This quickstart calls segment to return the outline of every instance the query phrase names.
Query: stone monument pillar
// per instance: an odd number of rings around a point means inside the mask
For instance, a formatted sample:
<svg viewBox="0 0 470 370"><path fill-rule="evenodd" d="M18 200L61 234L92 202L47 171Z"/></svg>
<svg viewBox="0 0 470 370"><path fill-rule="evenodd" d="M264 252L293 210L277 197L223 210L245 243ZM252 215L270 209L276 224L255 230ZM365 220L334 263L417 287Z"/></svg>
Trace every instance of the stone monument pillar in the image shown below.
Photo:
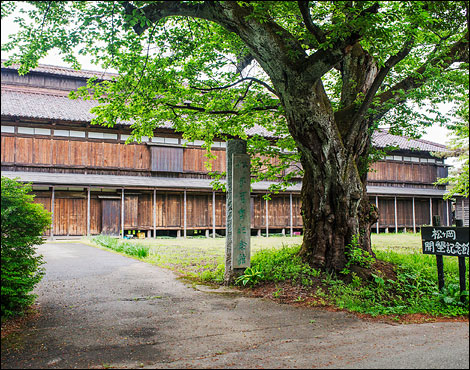
<svg viewBox="0 0 470 370"><path fill-rule="evenodd" d="M226 284L230 284L234 282L235 278L239 276L244 272L245 268L250 266L250 237L251 233L250 229L251 219L250 194L250 159L248 154L246 154L246 141L237 139L227 141L226 158L227 181L226 190L226 236L225 271L224 279Z"/></svg>

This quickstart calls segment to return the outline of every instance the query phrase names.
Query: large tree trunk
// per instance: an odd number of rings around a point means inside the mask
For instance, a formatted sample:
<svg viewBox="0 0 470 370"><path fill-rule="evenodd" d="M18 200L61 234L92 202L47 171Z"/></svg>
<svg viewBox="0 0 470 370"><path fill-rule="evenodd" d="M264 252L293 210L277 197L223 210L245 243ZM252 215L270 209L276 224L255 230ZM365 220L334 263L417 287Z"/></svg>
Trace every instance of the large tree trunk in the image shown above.
<svg viewBox="0 0 470 370"><path fill-rule="evenodd" d="M363 184L354 173L357 172L355 163L346 163L344 168L339 168L334 171L339 170L336 176L323 177L318 174L329 170L330 164L317 165L313 166L305 161L302 161L305 172L302 187L302 213L304 225L304 235L302 247L300 253L304 260L314 267L328 270L341 271L346 263L345 246L352 243L353 237L357 237L359 247L373 255L370 242L370 225L375 219L374 208L371 208ZM346 177L341 178L341 174L346 174Z"/></svg>
<svg viewBox="0 0 470 370"><path fill-rule="evenodd" d="M285 100L288 125L301 153L301 161L304 171L302 187L302 212L304 227L304 237L300 253L304 260L314 267L329 270L341 271L347 263L345 249L346 245L351 244L354 237L358 239L358 246L373 255L370 242L370 225L376 221L376 209L369 204L365 186L366 175L358 169L358 164L364 162L368 155L370 139L366 130L359 131L352 143L352 147L346 147L320 80L314 87L301 92L296 91L294 96L304 96L303 100L294 98Z"/></svg>

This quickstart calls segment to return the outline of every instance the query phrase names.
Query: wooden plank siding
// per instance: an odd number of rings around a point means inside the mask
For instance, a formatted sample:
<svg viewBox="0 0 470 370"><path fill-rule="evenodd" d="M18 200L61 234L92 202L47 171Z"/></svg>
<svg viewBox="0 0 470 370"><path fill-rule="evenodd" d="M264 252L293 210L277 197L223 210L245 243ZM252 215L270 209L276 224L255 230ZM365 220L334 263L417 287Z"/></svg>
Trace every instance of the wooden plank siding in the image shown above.
<svg viewBox="0 0 470 370"><path fill-rule="evenodd" d="M42 164L47 165L52 163L52 139L45 139L33 138L33 148L32 146L33 153L33 162L36 164Z"/></svg>
<svg viewBox="0 0 470 370"><path fill-rule="evenodd" d="M51 210L51 199L50 194L48 197L44 196L35 196L33 200L33 202L38 204L42 204L46 210L50 212ZM50 228L48 228L43 235L46 236L50 236Z"/></svg>
<svg viewBox="0 0 470 370"><path fill-rule="evenodd" d="M93 235L100 234L102 231L102 204L101 200L92 196L90 200L90 233Z"/></svg>
<svg viewBox="0 0 470 370"><path fill-rule="evenodd" d="M290 200L288 196L278 196L276 197L271 197L271 200L268 201L268 220L269 228L285 228L289 227L290 219Z"/></svg>
<svg viewBox="0 0 470 370"><path fill-rule="evenodd" d="M187 228L208 228L212 226L212 193L203 194L199 194L187 193Z"/></svg>
<svg viewBox="0 0 470 370"><path fill-rule="evenodd" d="M124 229L134 229L138 228L139 224L138 220L139 206L139 195L124 195Z"/></svg>
<svg viewBox="0 0 470 370"><path fill-rule="evenodd" d="M61 236L86 235L87 200L86 192L56 191L54 213L54 235ZM117 199L98 199L99 192L92 192L90 202L90 233L95 235L103 232L118 235L120 228L120 213L121 201ZM124 230L153 230L153 191L142 191L138 194L125 194ZM184 225L183 202L183 192L157 191L155 203L156 209L156 230L183 230ZM199 193L187 191L187 229L213 229L212 209L212 192ZM269 229L290 229L290 200L288 195L273 195L268 202ZM395 232L395 197L379 197L379 225L382 230L386 228ZM251 194L251 228L255 230L264 230L266 226L266 202L262 194ZM397 218L396 223L399 230L406 228L411 231L413 227L412 197L397 197ZM415 227L430 224L430 198L415 197ZM215 214L215 228L220 229L225 228L226 207L224 194L216 193ZM302 228L301 201L299 194L292 196L292 209L293 229ZM432 214L441 216L441 223L447 223L445 202L438 198L432 198ZM34 202L43 204L47 210L51 209L51 194L46 192L39 192ZM372 225L373 231L376 225Z"/></svg>
<svg viewBox="0 0 470 370"><path fill-rule="evenodd" d="M66 198L60 198L56 197L54 207L54 235L59 236L73 236L86 235L86 199Z"/></svg>
<svg viewBox="0 0 470 370"><path fill-rule="evenodd" d="M153 201L152 196L154 195L148 193L138 195L138 227L142 229L147 229L145 230L153 229Z"/></svg>
<svg viewBox="0 0 470 370"><path fill-rule="evenodd" d="M150 171L150 153L149 149L146 145L114 143L98 141L87 141L76 139L54 138L46 138L7 136L2 135L1 142L2 147L1 158L1 163L14 163L24 165L45 165L75 167L106 168L138 169Z"/></svg>
<svg viewBox="0 0 470 370"><path fill-rule="evenodd" d="M216 228L225 228L226 226L226 199L224 194L216 194L215 201L216 210L215 215L215 224Z"/></svg>
<svg viewBox="0 0 470 370"><path fill-rule="evenodd" d="M208 160L211 166L211 171L224 172L226 167L226 154L225 150L212 149L211 154L217 157L209 160L206 156L206 150L201 148L184 148L183 157L183 171L188 172L207 173L208 171L205 164Z"/></svg>
<svg viewBox="0 0 470 370"><path fill-rule="evenodd" d="M16 138L14 137L1 135L1 162L4 163L14 163L15 161L15 156L16 150L15 151Z"/></svg>
<svg viewBox="0 0 470 370"><path fill-rule="evenodd" d="M368 181L380 181L407 182L431 184L437 180L438 176L438 172L441 177L446 174L446 168L442 166L433 165L421 163L406 163L400 162L380 161L372 164L370 172L368 174Z"/></svg>

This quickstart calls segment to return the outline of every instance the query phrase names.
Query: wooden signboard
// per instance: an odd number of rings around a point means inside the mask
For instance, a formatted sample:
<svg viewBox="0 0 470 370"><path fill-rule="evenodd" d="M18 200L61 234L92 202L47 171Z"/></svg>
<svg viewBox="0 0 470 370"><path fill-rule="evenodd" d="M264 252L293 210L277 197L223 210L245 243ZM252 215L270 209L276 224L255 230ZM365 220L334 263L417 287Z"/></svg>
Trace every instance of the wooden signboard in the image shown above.
<svg viewBox="0 0 470 370"><path fill-rule="evenodd" d="M459 267L459 282L461 294L461 302L465 301L463 293L466 289L466 266L465 257L469 257L469 227L440 227L438 216L433 216L433 223L437 226L422 227L421 231L423 254L431 254L436 255L436 262L438 273L438 278L439 290L444 289L444 271L443 256L454 256L458 257Z"/></svg>
<svg viewBox="0 0 470 370"><path fill-rule="evenodd" d="M421 227L422 242L423 254L441 255L463 257L469 257L469 227L438 227L430 226L430 227Z"/></svg>

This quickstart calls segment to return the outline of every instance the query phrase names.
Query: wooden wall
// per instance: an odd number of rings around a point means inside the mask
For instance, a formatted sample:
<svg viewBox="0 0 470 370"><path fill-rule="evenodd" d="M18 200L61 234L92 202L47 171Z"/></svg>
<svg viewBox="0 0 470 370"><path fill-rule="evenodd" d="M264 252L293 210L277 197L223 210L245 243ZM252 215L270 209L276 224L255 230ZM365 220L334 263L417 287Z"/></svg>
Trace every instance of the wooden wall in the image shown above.
<svg viewBox="0 0 470 370"><path fill-rule="evenodd" d="M137 171L146 171L149 176L151 171L174 173L197 173L206 174L208 171L204 164L209 160L205 157L206 149L188 147L148 146L144 144L125 144L121 142L108 142L90 139L86 141L82 139L68 138L56 138L10 136L1 134L1 161L3 165L14 164L21 166L44 167L50 166L74 169L82 168ZM212 171L225 172L225 149L213 149L212 153L217 159L211 159Z"/></svg>
<svg viewBox="0 0 470 370"><path fill-rule="evenodd" d="M429 198L423 198L415 197L415 223L416 227L423 225L429 225L431 222L431 210L433 215L439 215L441 220L441 225L447 225L447 211L445 202L441 199L436 198L432 199L432 210L429 208L431 207ZM379 209L379 228L395 228L395 199L379 197L378 199ZM397 197L397 226L399 229L406 228L413 228L413 202L412 198L401 198ZM371 229L375 230L376 225L374 224ZM372 204L376 201L371 198Z"/></svg>
<svg viewBox="0 0 470 370"><path fill-rule="evenodd" d="M438 177L447 177L447 172L445 167L431 164L419 163L413 163L385 161L381 161L373 164L372 163L371 170L368 174L368 181L373 182L405 182L425 184L431 184L435 182Z"/></svg>
<svg viewBox="0 0 470 370"><path fill-rule="evenodd" d="M147 146L134 144L126 145L122 143L112 143L100 141L84 141L76 139L48 139L32 137L24 137L6 136L2 135L2 142L1 159L2 163L14 163L20 165L42 166L47 165L60 166L74 168L78 167L97 168L130 169L150 170L150 153Z"/></svg>
<svg viewBox="0 0 470 370"><path fill-rule="evenodd" d="M79 192L57 191L55 195L54 214L54 235L87 235L87 191ZM119 191L114 194L114 199L99 199L99 192L92 192L90 202L90 234L98 234L104 232L118 235L121 228L121 201ZM153 191L135 191L129 190L125 193L124 230L153 230L154 224ZM157 190L155 203L156 230L184 230L184 192L163 191ZM188 191L186 197L186 229L213 229L213 199L212 192L200 193ZM290 229L290 197L286 195L275 195L268 202L268 229ZM379 197L379 226L381 230L387 228L394 232L395 226L395 199L391 197ZM261 194L251 194L251 228L261 230L266 229L266 201ZM399 230L413 228L413 199L397 197L396 201L397 219L396 223ZM430 224L430 199L415 197L415 227ZM215 212L215 229L225 229L226 216L225 194L216 193ZM293 195L292 200L292 227L296 229L302 228L301 203L299 195ZM434 198L432 202L432 214L440 216L442 225L447 225L448 218L446 204L442 199ZM51 192L39 192L35 199L35 203L42 203L47 210L51 210ZM376 231L376 223L371 230ZM375 199L370 199L375 205Z"/></svg>

